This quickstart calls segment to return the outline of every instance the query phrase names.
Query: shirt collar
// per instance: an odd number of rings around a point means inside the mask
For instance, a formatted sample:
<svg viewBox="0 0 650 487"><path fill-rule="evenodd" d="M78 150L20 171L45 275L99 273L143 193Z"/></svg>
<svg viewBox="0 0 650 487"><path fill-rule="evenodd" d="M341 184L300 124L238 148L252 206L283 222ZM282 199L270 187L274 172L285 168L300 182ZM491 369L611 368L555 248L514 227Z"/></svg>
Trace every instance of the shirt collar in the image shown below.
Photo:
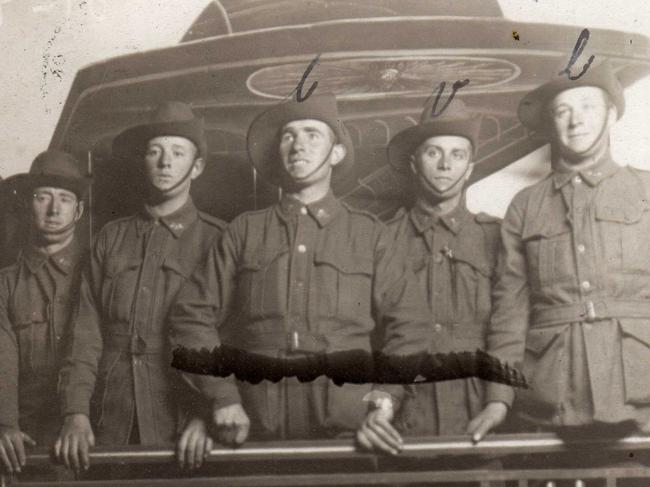
<svg viewBox="0 0 650 487"><path fill-rule="evenodd" d="M32 244L22 252L22 258L30 272L33 274L37 273L46 262L50 261L54 267L64 274L68 275L78 262L81 256L81 248L76 238L74 238L67 246L55 253L50 255L44 253L34 246Z"/></svg>
<svg viewBox="0 0 650 487"><path fill-rule="evenodd" d="M302 208L305 208L310 216L322 227L326 226L331 221L332 221L342 206L341 202L336 198L330 190L323 198L315 202L306 205L294 197L289 195L284 195L278 205L278 214L285 222L301 213Z"/></svg>
<svg viewBox="0 0 650 487"><path fill-rule="evenodd" d="M570 169L562 167L555 169L552 176L555 188L558 189L565 185L574 177L578 175L588 184L593 187L599 185L601 181L608 178L617 172L622 167L617 164L607 155L597 162L595 165L580 171L571 171Z"/></svg>
<svg viewBox="0 0 650 487"><path fill-rule="evenodd" d="M469 211L466 206L465 193L458 205L450 212L444 215L439 215L424 206L419 199L410 212L410 217L417 231L421 234L430 228L435 226L440 223L455 235L458 234L468 219L470 215Z"/></svg>
<svg viewBox="0 0 650 487"><path fill-rule="evenodd" d="M157 219L175 238L179 238L183 233L198 217L198 211L195 206L191 197L189 197L186 203L172 214L157 218ZM154 216L148 211L146 207L143 207L140 212L136 223L138 238L143 233L150 224L156 220Z"/></svg>

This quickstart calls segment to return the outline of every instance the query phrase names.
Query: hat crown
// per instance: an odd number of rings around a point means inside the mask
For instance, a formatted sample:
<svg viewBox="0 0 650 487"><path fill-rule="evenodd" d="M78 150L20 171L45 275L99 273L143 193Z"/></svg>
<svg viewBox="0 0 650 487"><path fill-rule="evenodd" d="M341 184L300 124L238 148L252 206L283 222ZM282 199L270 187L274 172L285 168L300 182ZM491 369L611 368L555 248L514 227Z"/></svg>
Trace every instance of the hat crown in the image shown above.
<svg viewBox="0 0 650 487"><path fill-rule="evenodd" d="M152 114L150 122L155 123L186 122L194 120L196 118L190 105L183 102L175 101L168 101L170 102L165 102L158 106Z"/></svg>
<svg viewBox="0 0 650 487"><path fill-rule="evenodd" d="M445 102L438 98L432 96L427 102L421 115L420 124L424 124L435 121L438 122L450 120L469 120L472 118L472 114L462 100L454 98L444 110L445 111L440 112ZM438 104L435 108L435 113L434 110L434 106L436 102L436 99L438 99Z"/></svg>
<svg viewBox="0 0 650 487"><path fill-rule="evenodd" d="M65 152L56 150L50 150L40 153L34 160L30 168L29 176L51 176L62 177L70 179L83 179L77 160L71 155Z"/></svg>

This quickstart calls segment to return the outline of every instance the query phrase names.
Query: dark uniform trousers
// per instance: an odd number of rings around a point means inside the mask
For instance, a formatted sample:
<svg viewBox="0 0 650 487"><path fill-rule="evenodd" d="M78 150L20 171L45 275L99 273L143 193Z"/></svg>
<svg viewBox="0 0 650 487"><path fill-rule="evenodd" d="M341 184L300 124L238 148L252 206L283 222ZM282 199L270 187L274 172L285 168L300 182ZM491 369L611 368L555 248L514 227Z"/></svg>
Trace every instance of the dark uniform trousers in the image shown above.
<svg viewBox="0 0 650 487"><path fill-rule="evenodd" d="M166 318L169 308L182 284L202 260L213 241L220 236L223 226L220 220L198 211L190 199L184 206L169 216L154 219L144 209L137 215L109 223L100 232L93 247L89 266L82 282L79 314L74 326L72 347L61 373L61 399L63 414L80 413L91 414L98 440L102 444L124 444L130 442L145 444L161 444L173 442L192 408L201 409L191 391L170 366L171 356Z"/></svg>
<svg viewBox="0 0 650 487"><path fill-rule="evenodd" d="M46 255L33 248L28 248L23 251L15 264L0 271L0 425L19 429L29 435L41 446L50 446L58 435L61 424L60 412L56 400L58 374L62 358L69 343L71 322L79 287L84 252L75 239L69 245L52 255Z"/></svg>
<svg viewBox="0 0 650 487"><path fill-rule="evenodd" d="M384 226L371 215L348 208L330 193L320 201L306 206L286 195L279 204L265 210L243 214L232 222L220 243L210 250L207 262L184 287L170 316L175 343L194 349L211 348L223 342L241 349L273 357L289 357L304 354L358 349L370 352L372 335L380 330L383 338L381 348L385 353L406 354L427 350L431 327L424 313L423 297L410 271L406 271L404 250L394 247ZM276 384L266 380L254 385L243 381L237 384L229 379L220 379L219 396L211 398L224 406L240 402L251 419L251 438L314 438L349 433L358 427L368 408L362 397L373 388L371 384L346 384L340 387L323 378L303 385L294 379L285 379ZM400 397L402 386L384 388Z"/></svg>
<svg viewBox="0 0 650 487"><path fill-rule="evenodd" d="M428 340L441 352L471 352L485 348L485 333L491 310L491 289L499 241L499 220L488 215L470 213L463 200L455 210L444 216L432 215L417 205L408 212L401 210L388 225L395 235L396 245L408 250L409 262L427 298L429 318L433 332ZM414 387L416 394L402 405L399 423L408 435L465 435L467 424L483 408L484 384L478 378L465 379L418 385Z"/></svg>

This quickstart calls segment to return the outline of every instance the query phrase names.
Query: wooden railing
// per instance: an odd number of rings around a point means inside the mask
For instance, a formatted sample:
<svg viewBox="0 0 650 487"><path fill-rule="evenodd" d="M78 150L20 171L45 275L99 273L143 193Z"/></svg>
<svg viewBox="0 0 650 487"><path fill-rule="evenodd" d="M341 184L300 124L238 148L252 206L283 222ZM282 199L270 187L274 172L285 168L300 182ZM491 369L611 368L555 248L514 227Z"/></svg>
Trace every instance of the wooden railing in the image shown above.
<svg viewBox="0 0 650 487"><path fill-rule="evenodd" d="M528 486L530 480L542 480L541 485L564 479L578 480L601 479L601 486L616 487L618 479L643 478L650 484L650 437L630 437L622 439L590 438L575 439L567 442L552 434L534 435L494 435L475 445L465 437L443 437L408 439L405 444L403 452L395 457L356 451L350 440L296 441L252 443L238 449L214 448L200 469L190 472L177 468L174 449L134 447L96 448L91 453L91 469L77 477L54 464L47 451L35 451L29 455L27 466L22 474L2 477L2 487L11 485L34 486L46 485L103 486L125 485L188 486L238 486L261 485L267 486L384 485L405 485L416 483L435 485L452 485L459 482L475 482L477 486L487 487L498 481L501 485ZM608 459L609 464L594 462L595 457Z"/></svg>

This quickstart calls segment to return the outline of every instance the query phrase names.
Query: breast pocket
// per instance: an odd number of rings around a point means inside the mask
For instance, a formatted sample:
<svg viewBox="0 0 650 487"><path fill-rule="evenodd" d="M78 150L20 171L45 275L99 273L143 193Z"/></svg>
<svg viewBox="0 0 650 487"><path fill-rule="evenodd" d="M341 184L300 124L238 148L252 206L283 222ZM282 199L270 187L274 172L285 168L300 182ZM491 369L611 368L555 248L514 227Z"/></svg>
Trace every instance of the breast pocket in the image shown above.
<svg viewBox="0 0 650 487"><path fill-rule="evenodd" d="M601 242L605 251L605 256L608 268L628 272L645 274L650 273L650 213L643 206L619 207L598 206L596 210L596 218L599 223Z"/></svg>
<svg viewBox="0 0 650 487"><path fill-rule="evenodd" d="M314 258L316 278L312 295L318 304L318 308L323 316L336 316L354 321L370 316L371 308L373 262L371 257L360 254L354 254L334 251L333 249L324 249L316 252Z"/></svg>
<svg viewBox="0 0 650 487"><path fill-rule="evenodd" d="M258 249L254 251L245 252L237 270L238 280L237 289L238 309L255 318L274 317L282 316L286 307L288 276L288 249Z"/></svg>
<svg viewBox="0 0 650 487"><path fill-rule="evenodd" d="M45 372L50 368L54 366L54 356L50 349L50 343L48 338L49 332L49 315L46 309L43 311L34 311L30 313L19 316L14 328L18 343L19 353L19 363L21 373L33 373Z"/></svg>
<svg viewBox="0 0 650 487"><path fill-rule="evenodd" d="M571 229L567 222L558 222L537 229L533 228L525 231L522 237L525 245L529 275L532 282L542 286L574 278L575 272L575 265L573 256L572 235Z"/></svg>
<svg viewBox="0 0 650 487"><path fill-rule="evenodd" d="M177 257L167 257L162 264L162 269L164 274L163 285L164 287L162 296L159 296L159 299L166 299L165 307L169 306L181 287L184 281L190 277L194 267L194 263L188 260Z"/></svg>
<svg viewBox="0 0 650 487"><path fill-rule="evenodd" d="M129 322L130 317L131 306L136 294L136 288L138 276L142 261L141 259L116 258L107 263L105 273L104 294L104 305L108 312L108 316L111 321Z"/></svg>
<svg viewBox="0 0 650 487"><path fill-rule="evenodd" d="M493 260L482 251L478 249L465 249L461 247L455 250L452 262L454 272L452 273L456 306L455 315L458 320L465 322L472 322L481 327L480 323L488 319L491 308L491 281L494 270Z"/></svg>

